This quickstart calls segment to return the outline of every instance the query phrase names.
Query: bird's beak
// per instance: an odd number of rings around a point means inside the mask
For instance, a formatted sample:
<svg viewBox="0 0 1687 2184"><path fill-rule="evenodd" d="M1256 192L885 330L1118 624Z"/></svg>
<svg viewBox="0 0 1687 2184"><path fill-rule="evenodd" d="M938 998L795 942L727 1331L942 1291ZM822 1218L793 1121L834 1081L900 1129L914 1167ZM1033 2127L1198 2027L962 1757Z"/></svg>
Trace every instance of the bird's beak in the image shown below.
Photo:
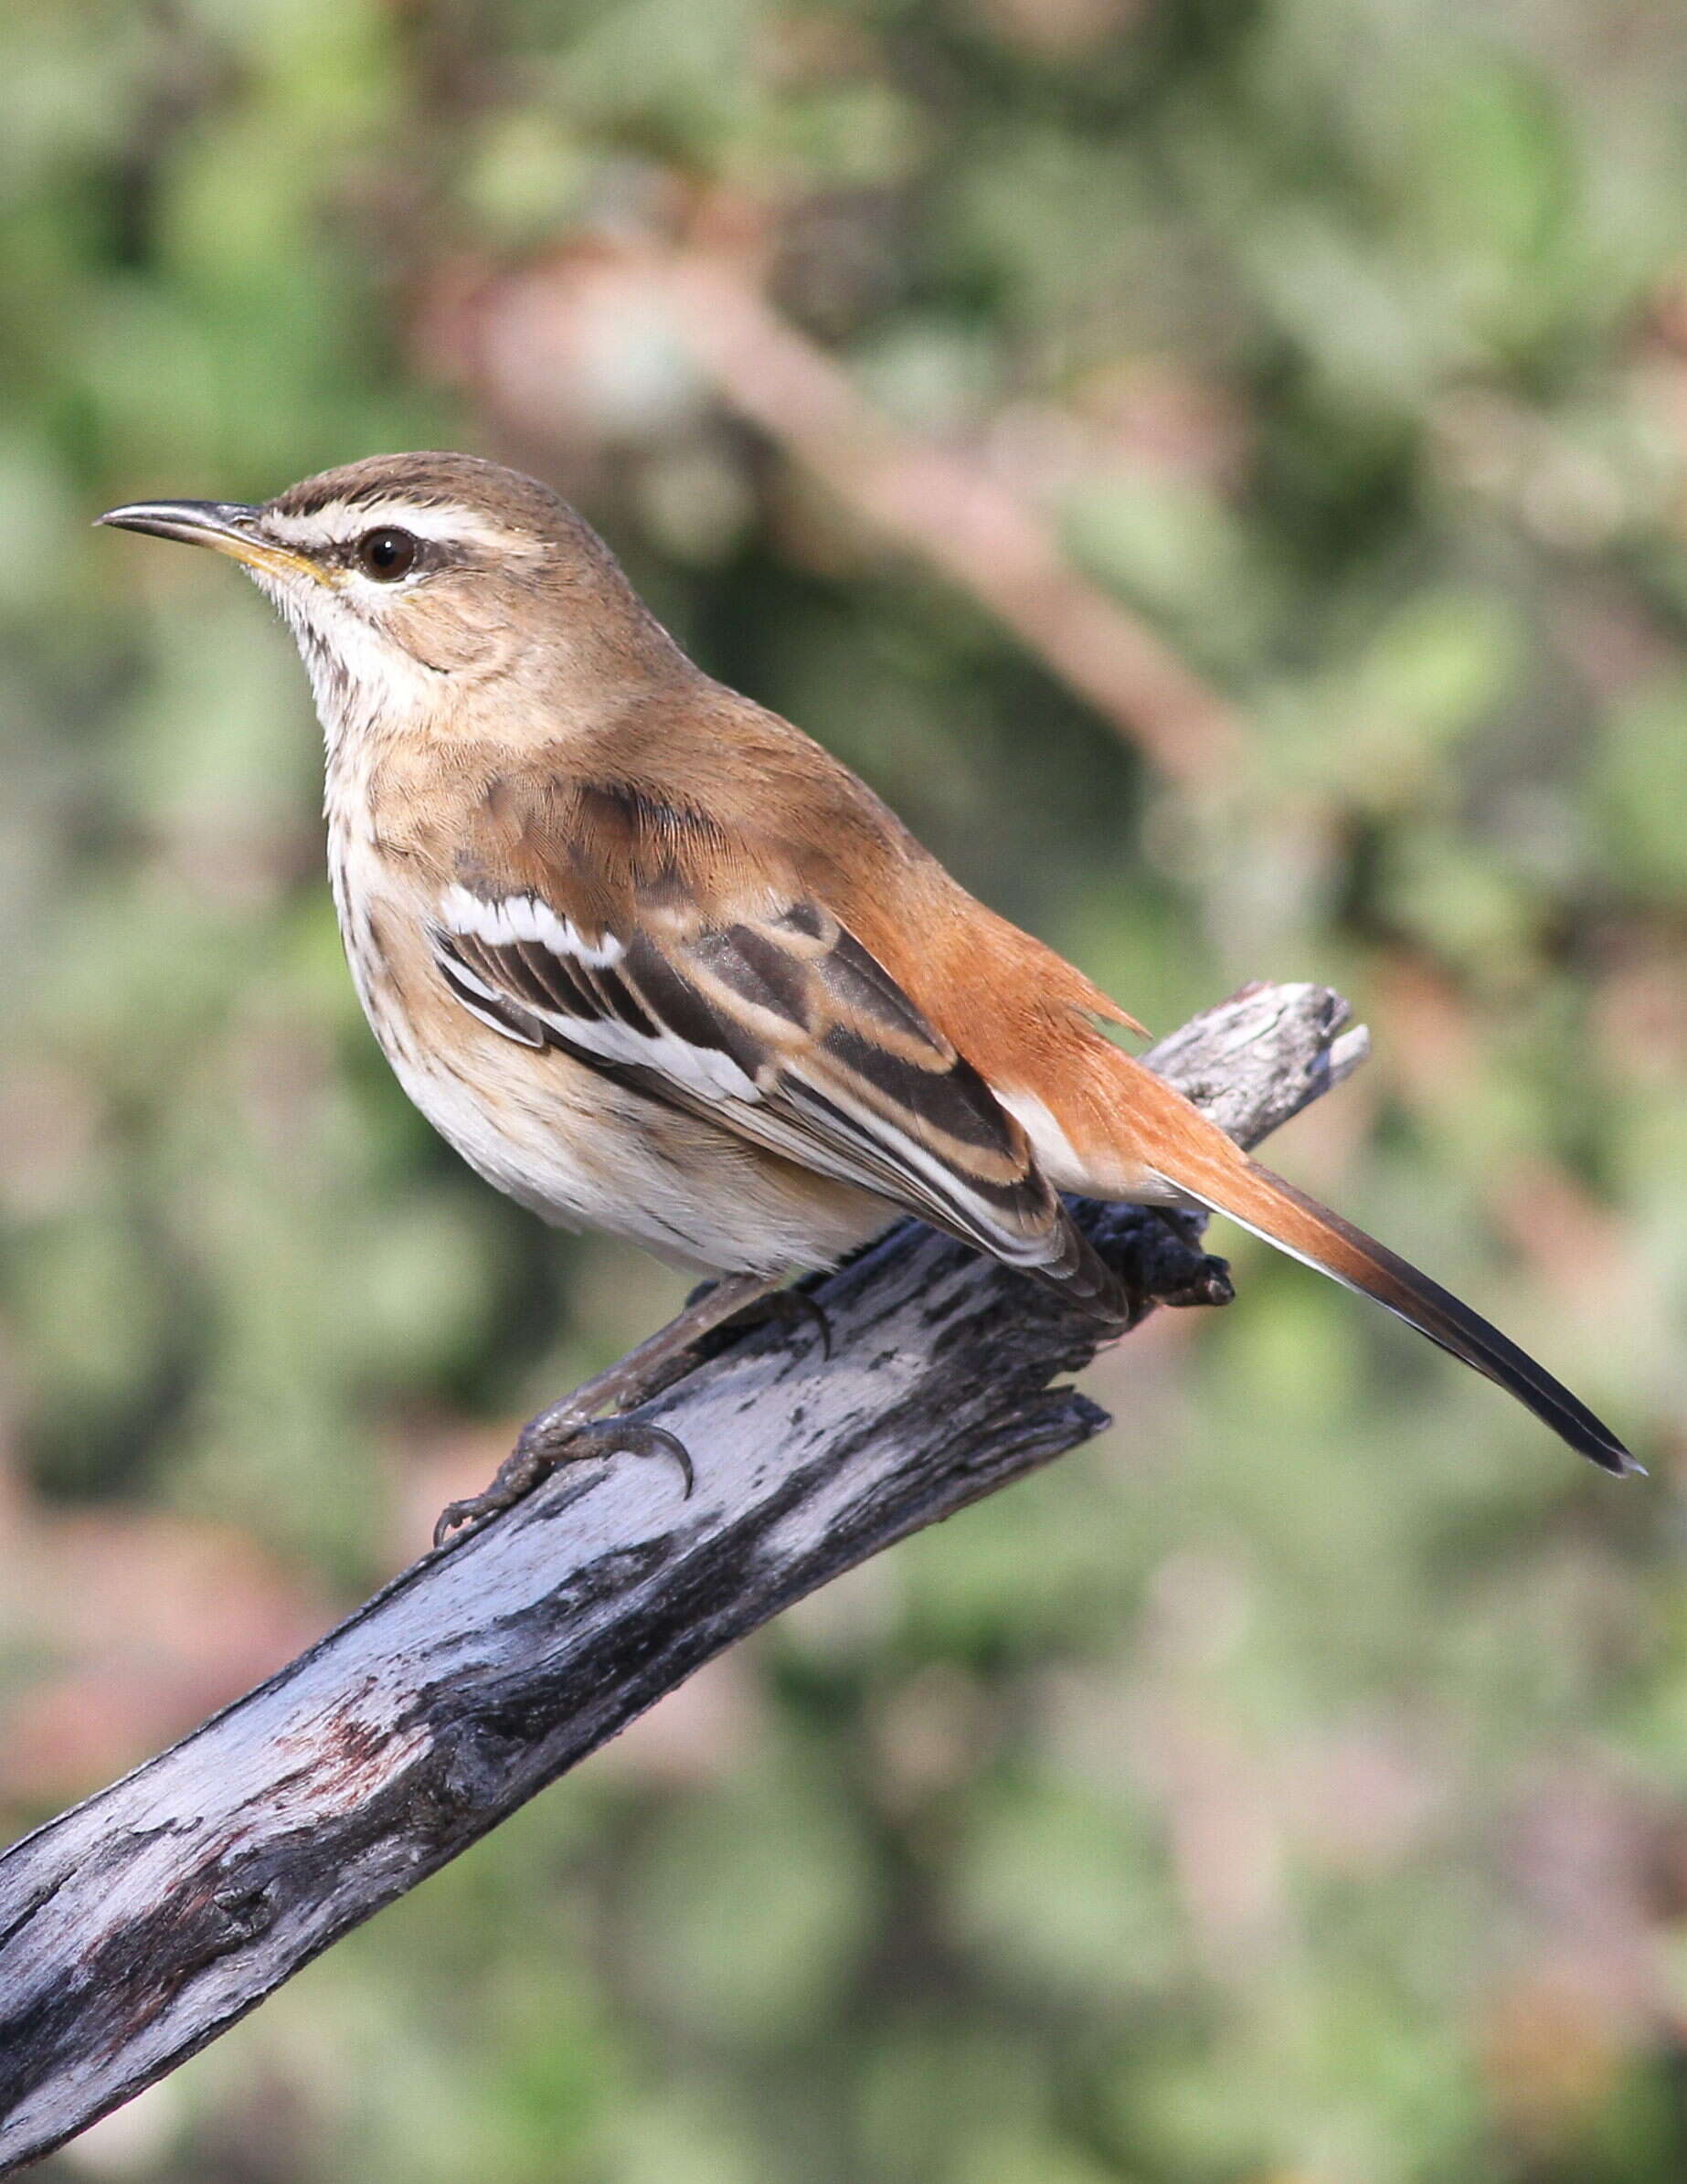
<svg viewBox="0 0 1687 2184"><path fill-rule="evenodd" d="M280 576L305 575L325 581L324 572L304 556L263 537L257 527L261 510L249 505L192 501L163 501L128 504L108 511L96 519L99 525L123 528L212 548L254 568Z"/></svg>

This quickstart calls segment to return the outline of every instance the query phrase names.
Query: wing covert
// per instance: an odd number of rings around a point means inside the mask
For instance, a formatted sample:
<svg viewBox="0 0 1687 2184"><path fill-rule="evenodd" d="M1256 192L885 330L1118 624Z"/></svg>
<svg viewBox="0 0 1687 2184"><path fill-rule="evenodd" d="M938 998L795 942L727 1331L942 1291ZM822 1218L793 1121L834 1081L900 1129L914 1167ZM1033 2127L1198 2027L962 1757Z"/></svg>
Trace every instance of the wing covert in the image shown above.
<svg viewBox="0 0 1687 2184"><path fill-rule="evenodd" d="M1007 1262L1070 1280L1084 1248L1024 1136L974 1067L939 1034L880 963L829 912L812 901L793 901L766 916L706 918L693 906L653 906L621 932L577 922L536 894L493 896L460 885L448 889L430 937L441 974L462 1006L505 1036L531 1047L555 1046L791 1160L884 1195Z"/></svg>

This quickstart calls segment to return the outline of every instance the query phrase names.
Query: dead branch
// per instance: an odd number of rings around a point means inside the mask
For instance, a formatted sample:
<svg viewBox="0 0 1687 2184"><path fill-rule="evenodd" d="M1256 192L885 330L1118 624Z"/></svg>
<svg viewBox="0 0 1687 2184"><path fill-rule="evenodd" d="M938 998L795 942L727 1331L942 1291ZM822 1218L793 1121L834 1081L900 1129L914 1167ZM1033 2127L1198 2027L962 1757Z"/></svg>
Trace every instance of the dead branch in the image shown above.
<svg viewBox="0 0 1687 2184"><path fill-rule="evenodd" d="M679 1434L695 1457L698 1487L688 1501L665 1467L626 1462L562 1475L499 1521L417 1564L287 1668L147 1765L34 1832L0 1858L0 2176L12 2174L170 2070L233 2023L312 1957L477 1839L714 1654L842 1571L1085 1440L1107 1422L1092 1403L1055 1380L1088 1362L1094 1341L1066 1309L1017 1277L910 1223L816 1290L833 1331L830 1360L813 1330L762 1331L695 1372L646 1413ZM1366 1050L1338 996L1304 985L1253 989L1197 1018L1149 1056L1235 1136L1253 1143L1350 1071ZM1158 1279L1198 1256L1193 1237L1131 1209L1083 1206L1080 1217L1109 1257Z"/></svg>

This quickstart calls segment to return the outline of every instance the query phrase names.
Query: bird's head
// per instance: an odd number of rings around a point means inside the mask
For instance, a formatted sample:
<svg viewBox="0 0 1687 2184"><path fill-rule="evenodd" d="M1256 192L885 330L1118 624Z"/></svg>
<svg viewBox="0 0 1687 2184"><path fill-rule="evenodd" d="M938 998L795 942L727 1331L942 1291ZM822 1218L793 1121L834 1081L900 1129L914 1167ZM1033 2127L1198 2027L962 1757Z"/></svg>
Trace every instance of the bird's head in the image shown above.
<svg viewBox="0 0 1687 2184"><path fill-rule="evenodd" d="M355 725L414 717L418 708L448 709L493 676L566 680L570 663L587 657L600 670L605 648L627 660L667 646L605 546L581 519L545 485L501 466L461 454L429 452L376 457L310 477L261 505L197 501L150 501L111 509L99 522L208 547L240 561L285 617L303 654L331 745Z"/></svg>

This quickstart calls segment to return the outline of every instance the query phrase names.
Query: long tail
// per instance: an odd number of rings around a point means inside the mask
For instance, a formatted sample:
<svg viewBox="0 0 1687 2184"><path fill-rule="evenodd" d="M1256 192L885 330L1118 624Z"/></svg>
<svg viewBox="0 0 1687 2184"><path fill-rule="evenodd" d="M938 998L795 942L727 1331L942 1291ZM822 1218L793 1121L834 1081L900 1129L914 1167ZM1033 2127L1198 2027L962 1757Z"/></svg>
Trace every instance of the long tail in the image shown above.
<svg viewBox="0 0 1687 2184"><path fill-rule="evenodd" d="M1556 1379L1478 1313L1394 1252L1248 1157L1202 1118L1198 1133L1187 1127L1194 1112L1178 1099L1181 1113L1171 1129L1151 1129L1140 1150L1157 1174L1194 1201L1224 1215L1332 1278L1374 1299L1513 1395L1573 1448L1608 1471L1620 1476L1641 1468L1618 1437Z"/></svg>

